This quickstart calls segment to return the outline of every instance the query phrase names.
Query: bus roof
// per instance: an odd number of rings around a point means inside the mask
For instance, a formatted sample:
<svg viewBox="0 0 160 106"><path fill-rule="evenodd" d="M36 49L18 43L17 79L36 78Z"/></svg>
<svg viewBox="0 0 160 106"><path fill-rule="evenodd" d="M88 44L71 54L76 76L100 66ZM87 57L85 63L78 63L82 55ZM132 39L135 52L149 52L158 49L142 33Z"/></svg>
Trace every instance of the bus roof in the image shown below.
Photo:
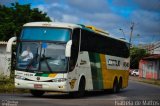
<svg viewBox="0 0 160 106"><path fill-rule="evenodd" d="M105 36L118 40L128 43L126 40L118 38L115 37L110 34L108 33L110 32L104 31L93 26L84 26L87 28L91 29L91 30L104 36Z"/></svg>
<svg viewBox="0 0 160 106"><path fill-rule="evenodd" d="M86 27L91 29L99 33L105 34L109 35L109 32L105 31L104 31L93 26L86 26Z"/></svg>
<svg viewBox="0 0 160 106"><path fill-rule="evenodd" d="M27 27L27 26L38 27L53 27L66 28L74 29L75 28L81 28L81 26L76 24L65 23L55 22L30 22L32 23L27 23L22 26Z"/></svg>
<svg viewBox="0 0 160 106"><path fill-rule="evenodd" d="M85 29L91 31L92 31L101 35L105 36L118 40L128 43L126 40L120 39L110 35L109 32L104 31L96 28L97 27L92 26L88 26L80 24L73 24L69 23L55 22L29 22L31 23L27 23L22 26L26 27L30 27L28 26L35 27L51 27L66 28L71 28L69 29L80 28Z"/></svg>

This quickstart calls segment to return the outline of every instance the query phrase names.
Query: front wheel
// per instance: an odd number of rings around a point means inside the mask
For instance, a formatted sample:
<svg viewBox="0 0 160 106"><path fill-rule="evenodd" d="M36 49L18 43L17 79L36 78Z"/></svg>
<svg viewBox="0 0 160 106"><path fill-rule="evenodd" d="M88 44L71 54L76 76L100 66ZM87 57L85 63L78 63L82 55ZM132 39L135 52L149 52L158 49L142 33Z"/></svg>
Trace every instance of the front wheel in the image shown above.
<svg viewBox="0 0 160 106"><path fill-rule="evenodd" d="M84 96L85 92L85 79L83 77L80 81L78 93L78 97L80 97Z"/></svg>
<svg viewBox="0 0 160 106"><path fill-rule="evenodd" d="M33 96L38 97L42 96L45 92L46 91L34 90L30 90L30 92Z"/></svg>
<svg viewBox="0 0 160 106"><path fill-rule="evenodd" d="M70 92L69 94L71 94L69 95L76 98L83 97L85 93L85 78L83 78L80 80L79 87L78 91L74 92Z"/></svg>

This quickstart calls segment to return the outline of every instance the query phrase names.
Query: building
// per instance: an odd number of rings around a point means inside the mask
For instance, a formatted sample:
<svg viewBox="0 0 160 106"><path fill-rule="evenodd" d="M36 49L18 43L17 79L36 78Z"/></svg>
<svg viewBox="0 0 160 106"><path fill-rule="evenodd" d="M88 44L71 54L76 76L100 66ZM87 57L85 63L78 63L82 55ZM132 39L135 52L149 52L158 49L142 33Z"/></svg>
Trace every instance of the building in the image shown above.
<svg viewBox="0 0 160 106"><path fill-rule="evenodd" d="M146 53L153 54L160 54L160 41L152 43L151 44L139 45L139 48L142 48L146 50L148 52Z"/></svg>
<svg viewBox="0 0 160 106"><path fill-rule="evenodd" d="M142 58L139 63L139 77L149 79L156 79L154 80L160 79L160 54L154 54L152 55L151 55L147 57Z"/></svg>
<svg viewBox="0 0 160 106"><path fill-rule="evenodd" d="M160 54L160 41L155 43L154 44L154 48L152 48L152 53L155 54Z"/></svg>

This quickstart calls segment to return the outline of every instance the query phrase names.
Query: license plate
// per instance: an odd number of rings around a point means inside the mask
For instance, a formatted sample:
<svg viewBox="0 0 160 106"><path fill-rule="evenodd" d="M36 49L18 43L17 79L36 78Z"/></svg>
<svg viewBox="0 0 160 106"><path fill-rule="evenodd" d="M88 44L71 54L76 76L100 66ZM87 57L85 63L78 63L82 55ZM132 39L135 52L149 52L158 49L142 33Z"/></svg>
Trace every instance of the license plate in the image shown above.
<svg viewBox="0 0 160 106"><path fill-rule="evenodd" d="M42 88L42 84L34 84L34 88Z"/></svg>

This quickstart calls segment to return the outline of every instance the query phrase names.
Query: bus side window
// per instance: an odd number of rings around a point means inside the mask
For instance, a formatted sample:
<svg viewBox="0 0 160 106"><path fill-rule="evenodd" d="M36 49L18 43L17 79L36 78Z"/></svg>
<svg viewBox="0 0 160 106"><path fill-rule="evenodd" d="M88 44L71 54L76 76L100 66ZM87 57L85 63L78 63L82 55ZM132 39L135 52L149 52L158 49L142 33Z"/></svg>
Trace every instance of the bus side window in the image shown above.
<svg viewBox="0 0 160 106"><path fill-rule="evenodd" d="M79 45L80 35L80 29L75 29L73 30L72 41L71 54L69 65L69 70L72 71L73 71L73 70L75 67L77 62L79 49Z"/></svg>

